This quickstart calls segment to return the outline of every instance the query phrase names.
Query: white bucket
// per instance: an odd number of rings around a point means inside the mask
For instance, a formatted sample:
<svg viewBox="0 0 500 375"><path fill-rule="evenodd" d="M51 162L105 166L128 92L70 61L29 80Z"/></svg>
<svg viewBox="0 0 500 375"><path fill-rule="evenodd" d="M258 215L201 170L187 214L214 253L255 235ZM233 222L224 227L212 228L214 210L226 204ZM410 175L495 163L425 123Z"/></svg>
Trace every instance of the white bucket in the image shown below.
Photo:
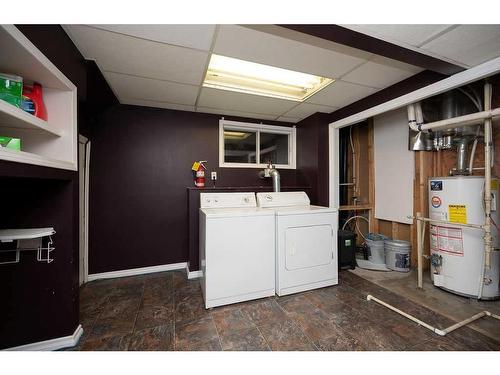
<svg viewBox="0 0 500 375"><path fill-rule="evenodd" d="M366 239L366 244L370 250L369 261L376 264L385 264L384 244L384 240L374 240Z"/></svg>
<svg viewBox="0 0 500 375"><path fill-rule="evenodd" d="M409 242L400 240L385 240L384 249L385 247L385 262L387 267L395 271L404 272L409 272L410 268L410 256L411 246Z"/></svg>

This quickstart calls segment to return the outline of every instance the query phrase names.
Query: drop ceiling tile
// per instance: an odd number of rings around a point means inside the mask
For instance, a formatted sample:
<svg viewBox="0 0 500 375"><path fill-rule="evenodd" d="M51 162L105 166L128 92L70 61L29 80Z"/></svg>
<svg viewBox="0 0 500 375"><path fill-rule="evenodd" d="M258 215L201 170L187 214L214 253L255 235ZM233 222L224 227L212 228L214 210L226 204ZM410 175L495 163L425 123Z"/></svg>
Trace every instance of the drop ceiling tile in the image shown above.
<svg viewBox="0 0 500 375"><path fill-rule="evenodd" d="M314 46L264 32L236 25L221 25L214 47L214 53L282 68L333 78L337 78L365 61L371 56L365 53L351 54L336 52L332 50Z"/></svg>
<svg viewBox="0 0 500 375"><path fill-rule="evenodd" d="M194 106L184 105L173 103L162 102L154 101L143 100L130 98L120 98L120 103L123 104L135 105L140 106L169 109L187 111L193 111L194 113L195 108Z"/></svg>
<svg viewBox="0 0 500 375"><path fill-rule="evenodd" d="M85 26L71 25L65 27L78 48L85 58L95 60L101 70L130 74L140 76L174 81L182 83L199 84L205 72L205 66L208 59L208 53L190 49L154 42L127 36Z"/></svg>
<svg viewBox="0 0 500 375"><path fill-rule="evenodd" d="M279 121L292 123L296 123L300 121L302 120L299 118L290 117L286 116L281 116L276 120Z"/></svg>
<svg viewBox="0 0 500 375"><path fill-rule="evenodd" d="M246 94L203 87L198 102L198 106L224 110L229 110L245 112L257 114L280 115L295 106L298 102L255 95Z"/></svg>
<svg viewBox="0 0 500 375"><path fill-rule="evenodd" d="M423 45L422 50L438 54L470 66L474 66L494 58L500 56L500 25L462 25Z"/></svg>
<svg viewBox="0 0 500 375"><path fill-rule="evenodd" d="M413 46L417 46L444 31L452 25L426 24L358 24L356 25L341 25L344 27L372 36L390 40L402 42Z"/></svg>
<svg viewBox="0 0 500 375"><path fill-rule="evenodd" d="M322 90L312 96L306 100L307 103L320 104L340 108L356 101L372 94L379 90L378 89L345 82L339 80L334 82Z"/></svg>
<svg viewBox="0 0 500 375"><path fill-rule="evenodd" d="M396 83L417 73L424 69L394 60L379 56L377 56L370 61L363 64L341 78L342 80L347 82L360 84L377 88L384 88Z"/></svg>
<svg viewBox="0 0 500 375"><path fill-rule="evenodd" d="M210 49L214 34L215 29L215 25L163 25L159 24L135 25L118 25L90 25L89 26L128 35L150 40L159 42L208 51Z"/></svg>
<svg viewBox="0 0 500 375"><path fill-rule="evenodd" d="M302 119L307 117L317 112L330 113L339 108L337 107L333 107L322 105L314 104L303 102L289 111L284 114L284 116L289 117Z"/></svg>
<svg viewBox="0 0 500 375"><path fill-rule="evenodd" d="M197 112L206 113L217 114L222 116L226 115L227 116L233 116L251 118L263 120L273 120L277 117L274 115L270 115L255 113L238 111L230 110L225 109L225 110L213 108L203 107L197 107Z"/></svg>
<svg viewBox="0 0 500 375"><path fill-rule="evenodd" d="M126 75L118 73L108 72L104 71L103 74L106 80L118 97L163 102L168 102L181 104L194 105L197 97L199 86L187 85L165 81Z"/></svg>

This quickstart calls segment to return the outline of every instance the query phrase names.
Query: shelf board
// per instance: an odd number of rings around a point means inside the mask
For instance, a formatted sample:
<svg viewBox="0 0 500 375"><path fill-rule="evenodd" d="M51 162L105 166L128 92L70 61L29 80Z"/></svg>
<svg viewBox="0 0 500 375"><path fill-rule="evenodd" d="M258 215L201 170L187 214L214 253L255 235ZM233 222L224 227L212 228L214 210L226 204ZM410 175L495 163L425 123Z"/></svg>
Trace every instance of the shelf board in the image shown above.
<svg viewBox="0 0 500 375"><path fill-rule="evenodd" d="M37 130L51 134L59 137L63 134L60 130L52 128L49 123L14 106L0 99L0 128L5 127Z"/></svg>
<svg viewBox="0 0 500 375"><path fill-rule="evenodd" d="M77 169L76 164L60 160L49 158L36 154L24 151L20 151L14 150L8 148L0 147L0 160L5 160L9 161L25 163L42 166L69 170L76 171Z"/></svg>
<svg viewBox="0 0 500 375"><path fill-rule="evenodd" d="M349 205L341 206L339 207L339 211L348 211L365 210L371 210L373 207L371 205L367 204L363 205Z"/></svg>

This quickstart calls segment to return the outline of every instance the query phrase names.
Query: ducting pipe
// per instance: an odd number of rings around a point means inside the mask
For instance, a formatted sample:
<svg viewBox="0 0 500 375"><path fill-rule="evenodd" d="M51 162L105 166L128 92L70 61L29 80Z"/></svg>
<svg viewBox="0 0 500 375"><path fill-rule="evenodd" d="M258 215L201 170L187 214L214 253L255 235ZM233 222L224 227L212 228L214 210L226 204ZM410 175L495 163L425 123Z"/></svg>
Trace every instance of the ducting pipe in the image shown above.
<svg viewBox="0 0 500 375"><path fill-rule="evenodd" d="M452 174L461 175L465 175L470 174L467 165L467 160L469 140L467 137L462 137L456 142L457 148L457 158L456 167Z"/></svg>

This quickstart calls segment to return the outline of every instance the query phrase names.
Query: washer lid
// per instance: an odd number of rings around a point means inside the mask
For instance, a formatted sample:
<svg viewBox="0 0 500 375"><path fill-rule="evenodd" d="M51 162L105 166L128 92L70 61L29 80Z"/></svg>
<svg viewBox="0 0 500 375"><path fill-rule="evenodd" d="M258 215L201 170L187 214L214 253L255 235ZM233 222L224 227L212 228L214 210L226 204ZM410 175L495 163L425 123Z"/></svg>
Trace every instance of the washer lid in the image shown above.
<svg viewBox="0 0 500 375"><path fill-rule="evenodd" d="M301 206L310 206L310 201L306 193L302 191L303 192L279 192L257 193L257 202L259 207L278 207Z"/></svg>
<svg viewBox="0 0 500 375"><path fill-rule="evenodd" d="M256 207L252 207L248 208L199 208L205 214L207 218L223 218L238 217L261 216L274 216L274 211L272 210L263 209Z"/></svg>

